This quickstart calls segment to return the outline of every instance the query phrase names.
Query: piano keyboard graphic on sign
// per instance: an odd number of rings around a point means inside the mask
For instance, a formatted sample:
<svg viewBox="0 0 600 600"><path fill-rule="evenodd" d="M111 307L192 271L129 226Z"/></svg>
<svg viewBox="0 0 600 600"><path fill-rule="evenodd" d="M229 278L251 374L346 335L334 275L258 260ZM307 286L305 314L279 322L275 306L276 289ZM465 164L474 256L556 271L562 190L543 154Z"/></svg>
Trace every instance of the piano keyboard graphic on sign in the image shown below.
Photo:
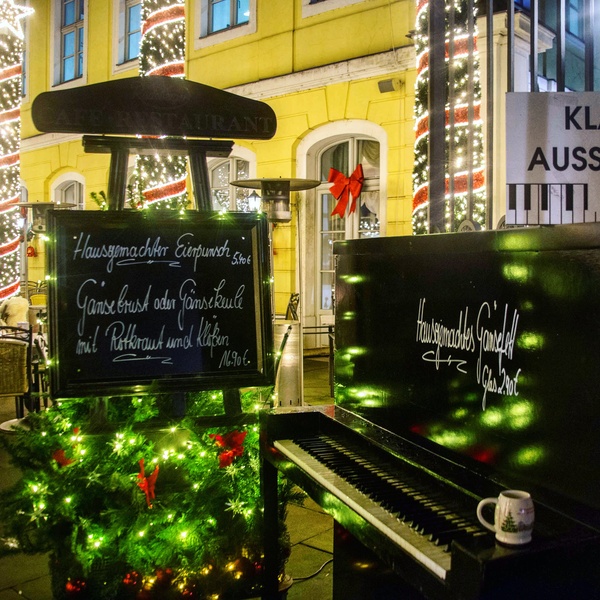
<svg viewBox="0 0 600 600"><path fill-rule="evenodd" d="M507 197L506 225L541 225L583 223L596 222L600 220L600 194L589 194L588 184L508 184Z"/></svg>
<svg viewBox="0 0 600 600"><path fill-rule="evenodd" d="M280 440L275 442L275 447L308 473L324 487L441 579L445 579L451 565L450 545L453 540L464 541L469 538L487 534L480 526L474 517L475 512L469 508L466 515L464 503L454 502L447 486L424 482L422 477L417 479L409 472L398 472L398 465L389 463L383 458L370 456L361 448L348 447L346 440L340 442L330 436L320 435L316 437L296 440Z"/></svg>

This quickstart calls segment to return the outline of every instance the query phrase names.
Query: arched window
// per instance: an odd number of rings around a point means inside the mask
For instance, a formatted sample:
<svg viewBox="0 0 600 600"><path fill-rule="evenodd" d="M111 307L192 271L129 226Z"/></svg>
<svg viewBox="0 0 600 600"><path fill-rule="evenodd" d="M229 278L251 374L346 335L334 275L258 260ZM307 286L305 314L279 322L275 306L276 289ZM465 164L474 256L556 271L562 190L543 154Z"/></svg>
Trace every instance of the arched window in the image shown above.
<svg viewBox="0 0 600 600"><path fill-rule="evenodd" d="M380 145L378 141L357 136L337 140L324 147L318 157L318 168L322 183L317 189L318 206L316 231L318 236L317 260L319 277L320 301L319 310L324 311L332 310L334 278L333 242L348 239L378 237L380 233ZM328 181L329 172L332 168L346 176L350 176L357 166L361 164L364 176L362 191L356 205L354 212L350 213L352 202L351 198L343 216L332 214L338 202L330 191L331 185Z"/></svg>
<svg viewBox="0 0 600 600"><path fill-rule="evenodd" d="M296 286L301 292L300 311L304 326L327 325L333 323L334 273L333 245L335 241L354 238L384 236L386 227L387 173L388 139L384 128L370 121L359 119L346 119L341 121L333 121L308 132L298 145L296 153L297 176L322 181L317 188L306 191L298 209L298 244L301 251L297 252L297 277ZM346 176L350 176L358 164L362 165L365 181L355 211L349 215L349 206L342 217L331 214L337 202L330 192L332 184L328 182L329 169L333 167ZM305 347L324 345L328 343L327 336L305 336Z"/></svg>
<svg viewBox="0 0 600 600"><path fill-rule="evenodd" d="M222 211L228 211L249 212L254 209L250 204L249 197L252 190L231 185L230 182L232 181L250 178L250 161L234 156L225 160L211 163L210 168L210 174L212 205L213 210Z"/></svg>
<svg viewBox="0 0 600 600"><path fill-rule="evenodd" d="M85 180L80 174L74 172L68 172L58 177L53 183L51 187L51 201L58 204L72 204L72 209L77 210L85 210L84 188Z"/></svg>
<svg viewBox="0 0 600 600"><path fill-rule="evenodd" d="M73 209L80 210L84 210L83 185L77 181L71 180L65 182L56 188L55 191L54 201L58 204L74 204Z"/></svg>

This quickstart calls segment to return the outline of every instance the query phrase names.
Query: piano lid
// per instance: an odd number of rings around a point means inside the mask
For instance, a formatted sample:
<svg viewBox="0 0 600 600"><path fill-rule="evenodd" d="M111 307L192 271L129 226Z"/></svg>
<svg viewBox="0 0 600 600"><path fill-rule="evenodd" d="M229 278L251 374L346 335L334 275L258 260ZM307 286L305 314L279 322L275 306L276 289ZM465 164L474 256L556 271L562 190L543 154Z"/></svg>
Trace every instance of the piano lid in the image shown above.
<svg viewBox="0 0 600 600"><path fill-rule="evenodd" d="M486 465L501 483L534 487L538 499L568 498L566 505L593 515L600 524L600 488L598 481L600 453L600 224L357 240L336 244L336 343L335 364L336 404L396 433L419 439L467 465Z"/></svg>

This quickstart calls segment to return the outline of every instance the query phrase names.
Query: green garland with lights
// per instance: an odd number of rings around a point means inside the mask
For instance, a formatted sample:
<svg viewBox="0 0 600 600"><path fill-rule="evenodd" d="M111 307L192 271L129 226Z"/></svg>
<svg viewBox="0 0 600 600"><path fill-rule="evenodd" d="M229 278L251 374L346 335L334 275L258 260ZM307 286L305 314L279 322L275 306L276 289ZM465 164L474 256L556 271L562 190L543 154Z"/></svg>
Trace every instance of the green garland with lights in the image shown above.
<svg viewBox="0 0 600 600"><path fill-rule="evenodd" d="M79 598L92 600L190 598L242 598L260 594L262 567L262 504L259 476L259 436L256 412L245 412L229 427L208 428L201 424L205 415L216 414L222 405L221 393L203 392L186 396L186 416L166 426L165 415L174 413L172 396L152 396L103 399L70 399L28 416L28 429L17 429L14 436L2 436L3 442L24 477L0 498L0 517L5 525L4 551L10 547L28 553L49 553L55 599ZM286 503L296 496L289 484L282 482L280 518L284 524ZM242 393L243 408L255 411L256 390ZM290 549L285 533L280 543Z"/></svg>

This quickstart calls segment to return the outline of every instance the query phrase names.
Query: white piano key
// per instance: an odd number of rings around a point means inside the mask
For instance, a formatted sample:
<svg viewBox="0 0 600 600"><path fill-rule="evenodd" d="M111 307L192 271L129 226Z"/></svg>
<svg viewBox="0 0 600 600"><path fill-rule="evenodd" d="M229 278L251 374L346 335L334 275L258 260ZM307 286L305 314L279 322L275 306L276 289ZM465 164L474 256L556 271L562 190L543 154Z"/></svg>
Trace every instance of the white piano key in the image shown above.
<svg viewBox="0 0 600 600"><path fill-rule="evenodd" d="M274 442L274 446L289 459L312 477L321 485L359 515L383 533L397 545L440 578L445 580L451 565L451 555L441 547L436 545L425 537L417 533L410 527L397 519L379 505L323 465L291 440L279 440Z"/></svg>

